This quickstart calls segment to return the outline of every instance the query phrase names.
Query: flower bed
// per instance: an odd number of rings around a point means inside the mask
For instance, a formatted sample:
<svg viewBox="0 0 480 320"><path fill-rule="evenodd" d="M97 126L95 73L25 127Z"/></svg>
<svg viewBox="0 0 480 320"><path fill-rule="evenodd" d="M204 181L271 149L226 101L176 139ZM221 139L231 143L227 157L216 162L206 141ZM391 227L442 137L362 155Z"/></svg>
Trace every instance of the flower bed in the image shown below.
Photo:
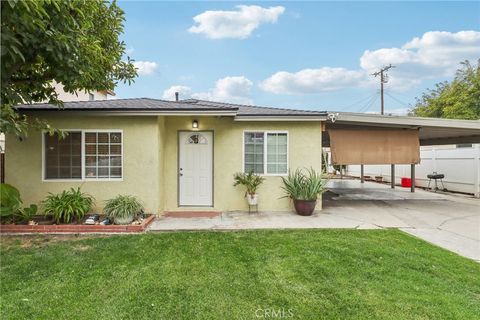
<svg viewBox="0 0 480 320"><path fill-rule="evenodd" d="M33 225L11 224L0 224L0 233L13 233L17 234L44 233L69 233L73 234L80 233L137 233L145 231L150 223L155 219L155 215L148 215L140 224L118 225L103 225L95 224L97 225L74 224L43 224Z"/></svg>

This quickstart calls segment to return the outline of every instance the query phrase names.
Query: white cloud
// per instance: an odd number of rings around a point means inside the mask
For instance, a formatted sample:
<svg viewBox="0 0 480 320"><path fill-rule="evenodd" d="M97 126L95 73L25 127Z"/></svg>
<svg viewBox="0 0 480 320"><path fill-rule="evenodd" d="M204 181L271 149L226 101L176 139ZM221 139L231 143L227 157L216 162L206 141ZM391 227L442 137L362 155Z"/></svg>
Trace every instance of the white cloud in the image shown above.
<svg viewBox="0 0 480 320"><path fill-rule="evenodd" d="M280 15L285 11L285 7L279 6L265 8L254 5L238 5L236 11L206 11L194 17L195 24L187 30L191 33L203 34L210 39L223 39L227 38L242 39L248 38L252 33L256 29L263 23L276 23Z"/></svg>
<svg viewBox="0 0 480 320"><path fill-rule="evenodd" d="M129 55L133 54L134 50L135 51L133 47L130 47L126 49L125 52L128 56Z"/></svg>
<svg viewBox="0 0 480 320"><path fill-rule="evenodd" d="M192 94L192 97L199 99L217 101L246 104L251 104L252 102L250 94L251 88L253 85L252 81L243 76L234 76L232 77L227 77L217 80L214 88L206 92Z"/></svg>
<svg viewBox="0 0 480 320"><path fill-rule="evenodd" d="M263 90L279 94L295 94L316 93L350 87L360 87L378 84L378 79L374 79L371 74L386 65L393 64L396 68L389 71L389 86L394 90L403 90L419 84L424 80L439 77L452 76L462 60L475 60L480 58L480 32L474 31L461 31L456 33L435 31L430 31L405 43L402 47L384 48L372 51L366 50L360 58L360 68L354 69L323 67L316 69L304 69L294 73L284 71L275 73L260 83L260 86Z"/></svg>
<svg viewBox="0 0 480 320"><path fill-rule="evenodd" d="M274 74L260 83L260 86L263 90L279 94L303 94L314 93L337 90L343 88L357 86L366 80L365 72L358 70L350 70L342 68L337 68L323 67L318 69L304 69L295 73L291 73L283 71Z"/></svg>
<svg viewBox="0 0 480 320"><path fill-rule="evenodd" d="M157 67L157 63L156 62L146 61L135 61L133 63L139 75L150 75L154 73Z"/></svg>
<svg viewBox="0 0 480 320"><path fill-rule="evenodd" d="M402 87L406 87L418 84L423 79L439 77L451 76L459 66L459 62L466 60L477 60L480 56L480 32L474 31L461 31L456 33L435 31L425 32L421 37L416 37L399 48L384 48L372 51L366 50L360 59L360 64L362 68L368 72L372 72L380 68L385 65L391 64L397 67L390 72L392 87L398 86Z"/></svg>
<svg viewBox="0 0 480 320"><path fill-rule="evenodd" d="M178 85L174 85L176 86L172 86L164 91L163 94L162 98L168 100L174 100L176 99L175 95L175 91L179 93L179 99L185 99L190 98L192 91L190 87L186 86Z"/></svg>

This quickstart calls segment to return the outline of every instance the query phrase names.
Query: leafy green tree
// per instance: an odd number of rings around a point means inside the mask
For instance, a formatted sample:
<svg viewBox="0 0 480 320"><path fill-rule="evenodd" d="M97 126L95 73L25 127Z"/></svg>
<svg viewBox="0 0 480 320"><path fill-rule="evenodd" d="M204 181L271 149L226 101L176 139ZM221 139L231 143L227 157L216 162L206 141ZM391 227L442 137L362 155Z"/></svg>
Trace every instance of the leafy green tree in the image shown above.
<svg viewBox="0 0 480 320"><path fill-rule="evenodd" d="M66 92L112 90L119 81L131 83L138 73L129 57L124 62L125 44L118 39L123 31L124 12L116 3L102 0L43 0L27 1L9 0L1 2L1 106L0 131L14 134L20 137L26 136L30 127L55 131L42 119L30 119L16 111L14 106L21 103L32 103L46 101L61 107L62 103L54 89L54 81L63 85Z"/></svg>
<svg viewBox="0 0 480 320"><path fill-rule="evenodd" d="M426 91L421 98L417 98L417 102L412 112L415 116L432 117L458 119L480 119L480 60L478 60L476 66L467 61L462 62L462 68L458 70L454 79L452 82L444 82L437 84L435 89Z"/></svg>

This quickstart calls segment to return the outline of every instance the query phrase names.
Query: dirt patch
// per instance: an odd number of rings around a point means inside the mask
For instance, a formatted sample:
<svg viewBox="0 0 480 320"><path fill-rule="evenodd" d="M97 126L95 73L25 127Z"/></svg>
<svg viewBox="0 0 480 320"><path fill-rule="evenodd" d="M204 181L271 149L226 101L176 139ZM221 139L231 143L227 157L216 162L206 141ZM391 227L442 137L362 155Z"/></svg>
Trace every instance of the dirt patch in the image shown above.
<svg viewBox="0 0 480 320"><path fill-rule="evenodd" d="M50 244L66 241L76 241L92 238L104 238L110 235L94 235L88 234L90 235L4 235L0 236L0 246L2 249L6 249L14 247L29 248L36 248L43 247ZM91 248L88 246L82 245L78 245L73 248L79 251L85 251Z"/></svg>

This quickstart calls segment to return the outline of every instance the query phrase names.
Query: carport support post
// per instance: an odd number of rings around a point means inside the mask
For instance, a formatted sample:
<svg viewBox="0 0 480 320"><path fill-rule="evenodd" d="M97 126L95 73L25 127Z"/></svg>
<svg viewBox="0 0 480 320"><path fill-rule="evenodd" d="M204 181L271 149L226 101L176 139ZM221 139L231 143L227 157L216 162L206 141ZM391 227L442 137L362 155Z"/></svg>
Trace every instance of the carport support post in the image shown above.
<svg viewBox="0 0 480 320"><path fill-rule="evenodd" d="M415 192L415 164L411 164L411 191L412 193Z"/></svg>
<svg viewBox="0 0 480 320"><path fill-rule="evenodd" d="M360 175L361 181L361 183L364 183L365 179L364 181L364 166L362 163L360 166L361 171Z"/></svg>
<svg viewBox="0 0 480 320"><path fill-rule="evenodd" d="M395 165L393 164L391 164L391 188L394 189L395 187Z"/></svg>

